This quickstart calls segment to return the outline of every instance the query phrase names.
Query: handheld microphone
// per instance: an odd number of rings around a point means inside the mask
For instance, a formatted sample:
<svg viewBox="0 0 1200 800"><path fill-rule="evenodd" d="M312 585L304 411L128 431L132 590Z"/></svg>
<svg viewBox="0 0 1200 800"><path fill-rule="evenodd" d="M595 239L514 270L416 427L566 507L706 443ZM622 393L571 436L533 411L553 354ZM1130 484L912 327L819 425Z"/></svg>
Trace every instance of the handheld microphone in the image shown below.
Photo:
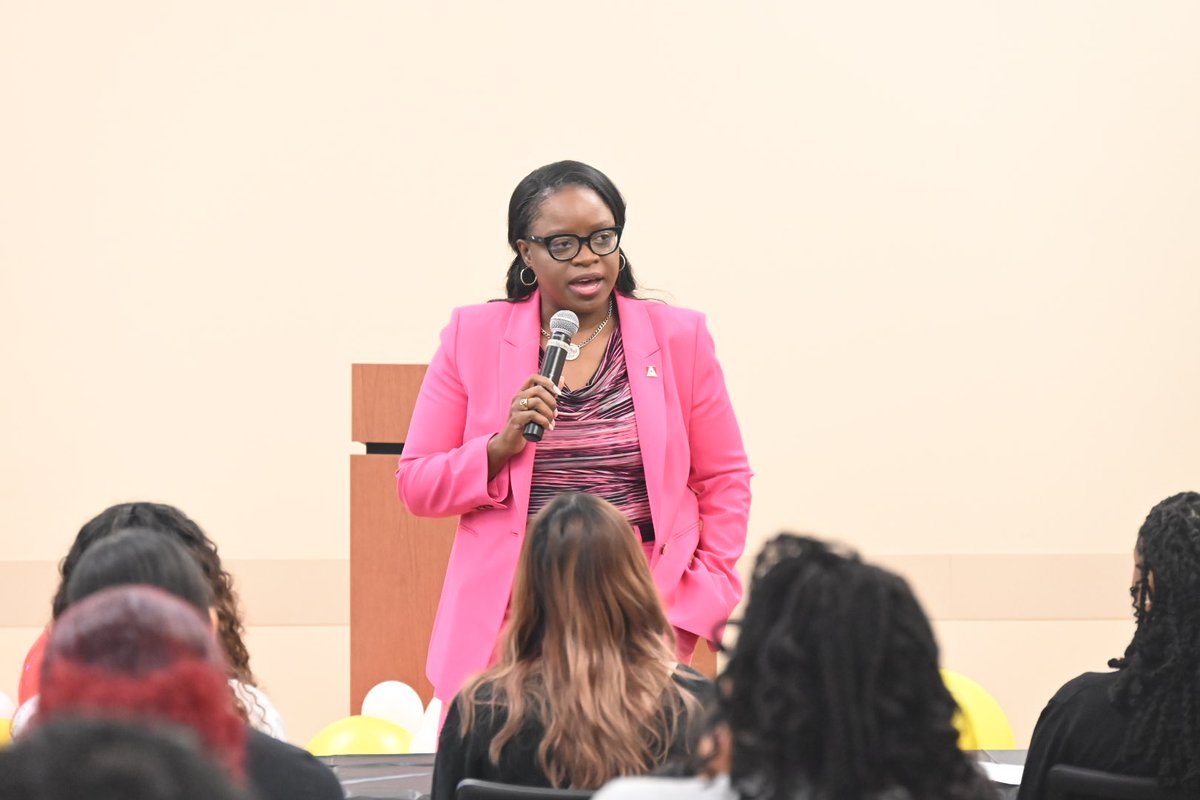
<svg viewBox="0 0 1200 800"><path fill-rule="evenodd" d="M550 321L550 329L551 335L547 343L540 373L557 385L561 377L571 339L579 330L579 321L577 315L570 310L560 310L553 315ZM544 434L543 426L535 422L528 422L523 430L523 435L526 440L532 442L540 442Z"/></svg>

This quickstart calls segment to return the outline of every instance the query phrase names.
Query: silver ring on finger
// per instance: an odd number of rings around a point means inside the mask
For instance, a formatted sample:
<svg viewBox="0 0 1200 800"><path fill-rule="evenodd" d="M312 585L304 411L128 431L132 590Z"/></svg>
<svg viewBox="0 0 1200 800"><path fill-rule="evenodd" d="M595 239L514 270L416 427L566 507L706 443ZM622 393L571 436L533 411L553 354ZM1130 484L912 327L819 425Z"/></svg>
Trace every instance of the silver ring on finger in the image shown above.
<svg viewBox="0 0 1200 800"><path fill-rule="evenodd" d="M528 406L529 400L528 398L521 398L518 403L521 407L525 407Z"/></svg>

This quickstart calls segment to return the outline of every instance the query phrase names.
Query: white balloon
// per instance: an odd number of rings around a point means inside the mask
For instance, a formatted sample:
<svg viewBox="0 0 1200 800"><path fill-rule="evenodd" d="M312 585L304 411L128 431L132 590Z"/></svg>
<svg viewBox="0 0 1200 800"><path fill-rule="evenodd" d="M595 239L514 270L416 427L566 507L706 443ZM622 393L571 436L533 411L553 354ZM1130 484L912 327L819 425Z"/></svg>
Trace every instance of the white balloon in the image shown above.
<svg viewBox="0 0 1200 800"><path fill-rule="evenodd" d="M14 740L20 737L34 716L36 715L38 706L38 697L35 695L19 706L11 720L10 735Z"/></svg>
<svg viewBox="0 0 1200 800"><path fill-rule="evenodd" d="M439 724L441 717L442 701L435 696L426 709L419 729L414 736L410 752L415 753L436 753L439 735Z"/></svg>
<svg viewBox="0 0 1200 800"><path fill-rule="evenodd" d="M417 692L405 683L398 681L384 681L373 687L364 698L361 709L361 715L381 718L394 723L414 734L419 730L424 713L424 704Z"/></svg>
<svg viewBox="0 0 1200 800"><path fill-rule="evenodd" d="M0 692L0 718L7 719L11 719L16 708L16 705L12 699L2 692Z"/></svg>

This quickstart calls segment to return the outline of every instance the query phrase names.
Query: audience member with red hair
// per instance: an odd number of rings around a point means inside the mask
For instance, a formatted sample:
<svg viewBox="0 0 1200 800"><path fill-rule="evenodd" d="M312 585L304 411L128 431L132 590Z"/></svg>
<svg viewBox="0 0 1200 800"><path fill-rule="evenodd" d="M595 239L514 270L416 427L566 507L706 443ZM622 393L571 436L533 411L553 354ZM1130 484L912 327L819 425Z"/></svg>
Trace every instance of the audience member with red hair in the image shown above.
<svg viewBox="0 0 1200 800"><path fill-rule="evenodd" d="M228 665L214 633L208 585L198 567L180 546L153 531L125 530L92 545L77 563L65 589L66 608L53 624L42 668L39 720L84 713L124 718L156 719L185 725L196 731L208 747L237 774L243 773L261 800L341 800L345 795L332 772L308 753L248 727L238 713L226 680Z"/></svg>
<svg viewBox="0 0 1200 800"><path fill-rule="evenodd" d="M246 726L234 709L224 675L225 661L206 619L196 607L153 586L129 585L103 589L70 606L53 627L43 663L38 719L52 719L58 716L85 714L131 719L158 718L186 726L197 732L205 745L237 775L244 774Z"/></svg>
<svg viewBox="0 0 1200 800"><path fill-rule="evenodd" d="M86 522L80 529L69 551L60 564L61 581L52 603L53 617L60 615L67 605L66 588L80 559L95 544L124 530L143 529L165 537L180 545L200 568L209 586L215 611L217 636L226 656L230 684L234 691L239 711L251 726L278 739L287 740L283 718L260 688L251 669L249 652L242 638L244 630L240 608L232 577L222 564L217 546L199 525L178 508L165 504L146 502L131 502L113 505Z"/></svg>

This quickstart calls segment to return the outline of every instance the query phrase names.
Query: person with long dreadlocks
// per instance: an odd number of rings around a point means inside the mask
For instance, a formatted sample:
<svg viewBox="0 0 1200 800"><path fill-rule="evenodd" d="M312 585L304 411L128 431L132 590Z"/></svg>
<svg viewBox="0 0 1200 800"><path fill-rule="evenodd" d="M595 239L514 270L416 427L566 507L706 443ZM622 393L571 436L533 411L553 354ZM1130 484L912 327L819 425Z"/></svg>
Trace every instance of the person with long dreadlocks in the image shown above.
<svg viewBox="0 0 1200 800"><path fill-rule="evenodd" d="M857 555L809 537L783 533L768 543L757 558L747 605L734 650L717 683L718 703L710 723L712 748L700 778L628 778L612 782L596 795L596 800L974 800L991 800L996 790L957 746L958 734L951 723L956 706L938 671L938 646L926 616L905 580L887 570L862 562Z"/></svg>
<svg viewBox="0 0 1200 800"><path fill-rule="evenodd" d="M1114 672L1084 673L1065 684L1048 703L1035 727L1017 800L1038 800L1045 796L1046 775L1054 765L1064 764L1136 776L1155 777L1162 787L1180 787L1200 797L1200 492L1183 492L1154 505L1138 533L1134 555L1134 571L1131 589L1136 629L1123 657L1108 661Z"/></svg>

